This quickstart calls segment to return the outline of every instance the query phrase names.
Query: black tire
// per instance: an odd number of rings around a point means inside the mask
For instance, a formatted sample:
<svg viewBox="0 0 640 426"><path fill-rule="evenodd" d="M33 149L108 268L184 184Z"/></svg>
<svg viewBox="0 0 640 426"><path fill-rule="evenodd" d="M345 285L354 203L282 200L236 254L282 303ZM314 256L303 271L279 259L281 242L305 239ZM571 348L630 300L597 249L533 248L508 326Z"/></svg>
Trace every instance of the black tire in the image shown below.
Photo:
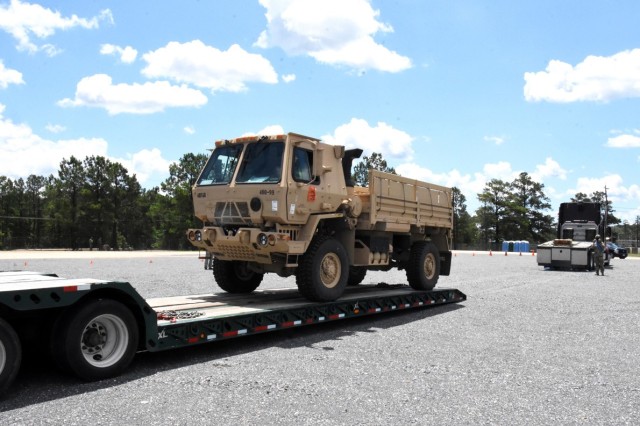
<svg viewBox="0 0 640 426"><path fill-rule="evenodd" d="M327 236L320 236L313 239L307 251L302 258L296 271L296 283L301 294L306 298L312 301L325 302L336 300L343 294L348 281L349 267L347 254L342 244L335 239Z"/></svg>
<svg viewBox="0 0 640 426"><path fill-rule="evenodd" d="M139 332L135 318L130 310L120 302L108 299L88 301L62 316L54 329L52 340L52 346L54 359L59 366L85 380L92 381L116 376L122 373L131 362L137 350Z"/></svg>
<svg viewBox="0 0 640 426"><path fill-rule="evenodd" d="M364 267L357 267L351 266L349 270L347 285L350 286L356 286L360 284L364 279L368 270Z"/></svg>
<svg viewBox="0 0 640 426"><path fill-rule="evenodd" d="M412 245L411 249L409 262L406 271L407 279L411 287L417 290L432 290L438 281L440 269L440 258L439 253L435 245L429 242L423 241L418 241Z"/></svg>
<svg viewBox="0 0 640 426"><path fill-rule="evenodd" d="M217 284L223 290L229 293L239 294L252 292L259 287L263 279L264 274L257 273L249 269L247 262L241 261L225 261L213 258L213 274Z"/></svg>
<svg viewBox="0 0 640 426"><path fill-rule="evenodd" d="M7 322L0 318L0 394L3 394L10 386L18 373L21 364L22 354L21 343L14 329Z"/></svg>

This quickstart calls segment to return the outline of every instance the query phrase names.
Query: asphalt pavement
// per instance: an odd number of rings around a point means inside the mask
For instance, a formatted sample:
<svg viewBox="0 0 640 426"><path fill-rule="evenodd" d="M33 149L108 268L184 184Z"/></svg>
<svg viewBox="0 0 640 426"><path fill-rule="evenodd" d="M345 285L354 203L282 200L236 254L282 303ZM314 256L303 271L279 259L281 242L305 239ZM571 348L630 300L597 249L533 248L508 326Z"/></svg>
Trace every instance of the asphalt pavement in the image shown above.
<svg viewBox="0 0 640 426"><path fill-rule="evenodd" d="M87 384L54 369L45 348L31 350L14 385L0 402L0 424L130 425L155 424L195 425L202 424L243 425L322 424L503 424L507 425L558 424L640 424L640 327L640 258L614 259L603 277L592 272L547 270L537 265L535 256L484 252L458 252L454 257L450 277L440 277L438 288L458 288L469 298L463 303L328 323L158 353L140 353L122 377ZM98 252L52 256L46 254L0 255L0 270L33 270L68 277L90 277L131 282L144 297L210 293L220 291L196 254L151 252L109 257ZM402 271L368 273L364 283L407 283ZM295 286L295 279L266 275L262 288Z"/></svg>

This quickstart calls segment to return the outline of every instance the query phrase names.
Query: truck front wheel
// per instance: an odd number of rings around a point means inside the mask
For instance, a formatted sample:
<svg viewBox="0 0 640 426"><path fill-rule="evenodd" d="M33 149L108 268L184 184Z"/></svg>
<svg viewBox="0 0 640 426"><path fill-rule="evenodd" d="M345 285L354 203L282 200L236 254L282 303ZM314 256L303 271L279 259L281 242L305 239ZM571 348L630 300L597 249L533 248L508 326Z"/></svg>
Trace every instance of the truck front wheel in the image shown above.
<svg viewBox="0 0 640 426"><path fill-rule="evenodd" d="M52 341L54 358L58 365L85 380L99 380L119 375L130 364L137 350L139 334L136 321L130 310L120 302L108 299L89 301L66 314L56 324Z"/></svg>
<svg viewBox="0 0 640 426"><path fill-rule="evenodd" d="M264 274L257 273L248 268L248 262L240 261L225 261L213 258L213 274L217 284L223 290L229 293L241 294L253 292L261 284Z"/></svg>
<svg viewBox="0 0 640 426"><path fill-rule="evenodd" d="M347 253L341 243L332 237L323 236L314 238L310 246L299 264L296 275L296 283L301 294L311 301L324 302L336 300L342 295L347 284L349 268Z"/></svg>
<svg viewBox="0 0 640 426"><path fill-rule="evenodd" d="M409 263L406 270L407 279L411 287L417 290L432 290L435 286L439 277L440 265L439 254L437 249L433 243L424 241L420 241L413 244L411 248Z"/></svg>
<svg viewBox="0 0 640 426"><path fill-rule="evenodd" d="M20 368L22 354L20 341L14 329L7 322L0 318L0 394L4 393L14 380Z"/></svg>

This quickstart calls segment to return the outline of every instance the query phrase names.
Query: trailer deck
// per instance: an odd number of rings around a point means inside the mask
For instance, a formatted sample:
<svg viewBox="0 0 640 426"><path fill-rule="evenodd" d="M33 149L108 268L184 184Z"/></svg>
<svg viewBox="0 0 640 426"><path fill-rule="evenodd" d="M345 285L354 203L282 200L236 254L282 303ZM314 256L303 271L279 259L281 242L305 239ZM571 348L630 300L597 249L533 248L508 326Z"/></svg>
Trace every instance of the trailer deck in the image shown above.
<svg viewBox="0 0 640 426"><path fill-rule="evenodd" d="M387 284L350 286L337 301L317 303L302 297L296 288L271 289L259 290L249 294L202 294L145 299L127 282L92 279L71 279L29 271L0 272L0 393L6 390L17 375L22 355L22 332L30 336L29 327L34 328L42 346L50 340L55 363L86 380L97 380L118 375L129 365L137 350L158 351L291 328L352 318L466 301L466 295L457 289L415 290L405 284L391 285Z"/></svg>
<svg viewBox="0 0 640 426"><path fill-rule="evenodd" d="M252 334L361 316L378 314L386 312L461 302L466 300L466 295L455 289L441 289L429 291L416 291L405 285L377 284L379 285L361 285L348 288L343 296L334 302L322 303L311 302L301 296L296 289L259 290L250 294L236 295L225 293L159 298L146 300L158 316L158 347L151 350L157 350L189 344L218 340Z"/></svg>

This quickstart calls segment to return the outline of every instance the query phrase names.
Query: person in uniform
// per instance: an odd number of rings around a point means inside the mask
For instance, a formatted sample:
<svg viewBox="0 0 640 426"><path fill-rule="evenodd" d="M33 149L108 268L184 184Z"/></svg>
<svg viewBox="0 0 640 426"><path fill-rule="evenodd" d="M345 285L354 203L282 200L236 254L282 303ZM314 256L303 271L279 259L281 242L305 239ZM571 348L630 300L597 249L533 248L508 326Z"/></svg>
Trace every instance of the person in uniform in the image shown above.
<svg viewBox="0 0 640 426"><path fill-rule="evenodd" d="M600 235L596 235L592 245L594 249L594 253L596 270L596 275L600 275L600 271L604 277L604 253L606 248L605 243L600 240Z"/></svg>

